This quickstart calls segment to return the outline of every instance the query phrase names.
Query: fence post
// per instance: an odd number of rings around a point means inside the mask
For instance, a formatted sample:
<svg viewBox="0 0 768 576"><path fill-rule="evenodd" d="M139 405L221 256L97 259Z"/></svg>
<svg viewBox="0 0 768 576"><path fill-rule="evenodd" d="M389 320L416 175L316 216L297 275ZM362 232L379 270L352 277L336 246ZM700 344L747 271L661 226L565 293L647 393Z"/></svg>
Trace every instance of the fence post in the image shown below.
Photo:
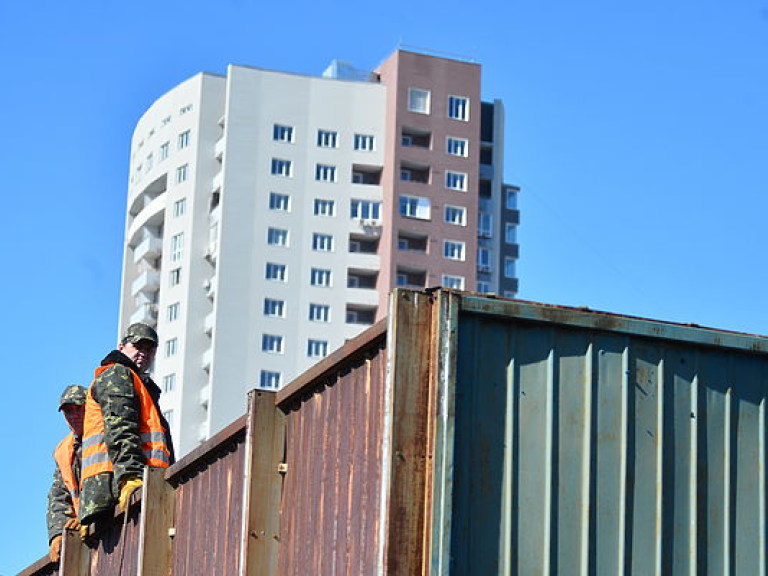
<svg viewBox="0 0 768 576"><path fill-rule="evenodd" d="M277 576L280 530L280 513L284 470L280 467L285 461L285 415L275 404L275 392L253 390L248 393L248 409L246 425L243 518L241 548L240 576Z"/></svg>
<svg viewBox="0 0 768 576"><path fill-rule="evenodd" d="M173 526L175 501L175 493L172 487L165 479L165 469L145 466L143 478L141 510L139 522L138 565L138 576L168 576L171 572L172 550L172 539L170 531Z"/></svg>

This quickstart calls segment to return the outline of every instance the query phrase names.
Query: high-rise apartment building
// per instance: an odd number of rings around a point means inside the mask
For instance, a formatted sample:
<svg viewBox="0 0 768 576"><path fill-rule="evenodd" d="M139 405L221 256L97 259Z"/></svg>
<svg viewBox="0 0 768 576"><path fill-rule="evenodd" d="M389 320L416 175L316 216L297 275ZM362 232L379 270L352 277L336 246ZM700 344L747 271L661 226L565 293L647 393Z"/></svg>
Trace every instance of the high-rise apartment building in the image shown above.
<svg viewBox="0 0 768 576"><path fill-rule="evenodd" d="M156 325L161 339L153 375L164 391L162 403L182 455L244 412L246 392L253 388L276 389L385 314L388 294L396 285L422 288L439 285L510 296L517 292L517 188L503 183L503 107L500 101L481 102L479 64L398 50L374 72L363 73L336 62L320 78L231 65L224 76L200 73L159 98L139 120L132 141L120 318L120 328L139 320Z"/></svg>

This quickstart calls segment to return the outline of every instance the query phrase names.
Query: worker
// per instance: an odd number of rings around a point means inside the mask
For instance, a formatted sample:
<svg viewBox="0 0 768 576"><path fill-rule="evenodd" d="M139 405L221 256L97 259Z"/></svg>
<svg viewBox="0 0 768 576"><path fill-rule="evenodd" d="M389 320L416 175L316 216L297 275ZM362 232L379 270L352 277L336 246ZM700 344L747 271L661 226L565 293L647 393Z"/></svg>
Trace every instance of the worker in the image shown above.
<svg viewBox="0 0 768 576"><path fill-rule="evenodd" d="M110 352L95 371L95 377L87 394L83 442L82 481L79 514L84 533L89 525L105 515L110 518L116 503L121 511L127 509L132 493L141 486L144 466L167 467L175 460L168 424L158 406L160 390L147 373L152 366L158 343L158 336L153 328L143 323L134 323L127 328L116 349Z"/></svg>
<svg viewBox="0 0 768 576"><path fill-rule="evenodd" d="M70 385L65 388L60 398L59 407L70 429L70 433L61 440L54 451L55 470L51 487L48 494L47 524L49 544L49 557L52 562L58 562L60 558L63 529L78 529L80 525L77 516L81 467L81 444L86 394L86 388L78 385Z"/></svg>

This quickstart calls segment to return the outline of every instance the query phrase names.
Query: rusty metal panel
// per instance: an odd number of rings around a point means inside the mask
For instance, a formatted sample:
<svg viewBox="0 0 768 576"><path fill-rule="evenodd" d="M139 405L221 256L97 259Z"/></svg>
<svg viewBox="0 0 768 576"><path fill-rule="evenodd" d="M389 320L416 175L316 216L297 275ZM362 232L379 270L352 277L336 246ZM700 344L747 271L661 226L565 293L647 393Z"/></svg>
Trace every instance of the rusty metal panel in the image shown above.
<svg viewBox="0 0 768 576"><path fill-rule="evenodd" d="M138 563L139 522L140 508L135 504L128 509L128 520L124 527L124 514L117 516L112 523L107 525L97 524L97 532L95 536L95 544L91 552L90 565L90 575L95 576L101 576L123 574L138 574Z"/></svg>
<svg viewBox="0 0 768 576"><path fill-rule="evenodd" d="M450 570L450 574L700 574L705 573L766 574L766 399L768 392L768 338L558 307L464 296L458 321L444 318L438 331L456 330L457 370L454 381L455 405L451 515ZM450 359L442 357L438 369L443 371Z"/></svg>
<svg viewBox="0 0 768 576"><path fill-rule="evenodd" d="M17 576L59 576L59 569L58 564L51 563L47 555L46 555L17 574Z"/></svg>
<svg viewBox="0 0 768 576"><path fill-rule="evenodd" d="M244 433L239 433L210 449L201 457L196 458L194 465L178 472L172 480L176 490L175 530L172 565L173 574L208 576L212 574L237 574L239 569L242 519L244 459L243 454Z"/></svg>
<svg viewBox="0 0 768 576"><path fill-rule="evenodd" d="M283 397L280 407L286 414L286 461L287 465L282 502L279 571L281 575L334 574L375 574L379 554L381 518L383 406L386 365L383 336L377 336L341 362L320 366L312 380L306 380Z"/></svg>

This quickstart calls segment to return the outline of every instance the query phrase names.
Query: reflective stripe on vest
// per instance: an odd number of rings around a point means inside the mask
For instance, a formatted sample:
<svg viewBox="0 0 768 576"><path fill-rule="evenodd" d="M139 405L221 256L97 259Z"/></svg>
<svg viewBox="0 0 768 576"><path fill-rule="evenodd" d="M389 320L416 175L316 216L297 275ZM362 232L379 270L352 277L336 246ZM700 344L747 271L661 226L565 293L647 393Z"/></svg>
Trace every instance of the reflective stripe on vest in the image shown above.
<svg viewBox="0 0 768 576"><path fill-rule="evenodd" d="M139 404L139 440L145 463L150 466L164 468L170 466L170 453L166 440L166 435L158 409L138 375L131 370L135 390ZM92 396L93 384L86 397L86 410L84 428L82 463L82 479L106 472L112 472L114 468L105 442L105 432L103 414L100 406ZM96 378L114 364L98 367L95 373Z"/></svg>
<svg viewBox="0 0 768 576"><path fill-rule="evenodd" d="M54 458L61 475L63 481L73 501L74 507L73 513L77 514L79 507L79 502L80 492L78 483L76 480L76 475L73 471L73 466L75 462L75 437L71 432L59 443L54 451Z"/></svg>

